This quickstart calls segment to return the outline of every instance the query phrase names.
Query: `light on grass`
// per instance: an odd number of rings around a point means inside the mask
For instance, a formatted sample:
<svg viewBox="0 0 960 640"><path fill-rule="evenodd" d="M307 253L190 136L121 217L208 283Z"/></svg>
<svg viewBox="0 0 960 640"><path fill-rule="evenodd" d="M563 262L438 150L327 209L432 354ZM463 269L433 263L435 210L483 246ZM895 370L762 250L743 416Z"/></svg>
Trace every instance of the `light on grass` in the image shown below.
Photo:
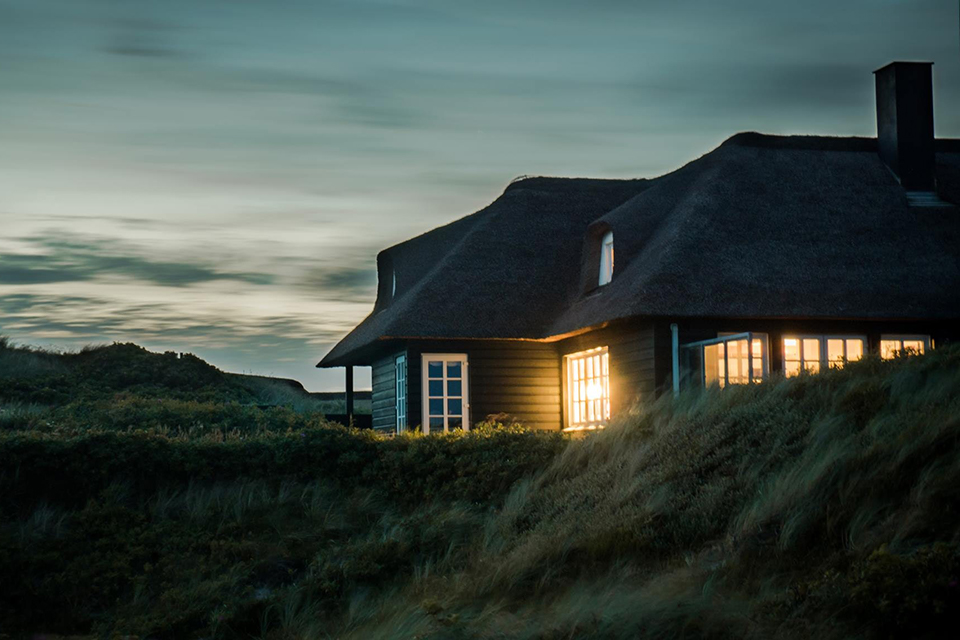
<svg viewBox="0 0 960 640"><path fill-rule="evenodd" d="M90 610L111 625L129 624L141 638L156 632L156 624L179 625L184 637L258 637L270 638L489 637L677 637L685 635L720 637L937 637L933 625L948 622L960 599L945 590L960 572L955 534L958 518L950 509L960 478L960 424L955 420L960 387L960 348L950 347L887 363L873 357L854 364L860 352L855 338L821 337L791 336L798 366L820 353L840 370L818 378L780 379L724 392L688 389L618 414L615 426L586 439L489 426L453 438L381 438L334 428L255 435L245 442L212 442L198 436L152 434L150 442L127 432L59 436L0 433L0 459L23 461L17 474L0 474L0 499L14 520L0 563L0 595L38 588L45 618L83 613L78 623L64 616L61 628L88 628ZM582 381L584 403L608 397L604 351L589 351ZM104 606L101 594L89 594L90 577L109 575L119 565L130 577ZM50 551L70 548L71 561L57 567L60 581L48 580ZM57 492L77 492L76 508L44 506ZM177 406L184 418L208 411L206 403ZM125 403L140 418L156 403ZM574 427L585 432L601 425L588 422ZM144 482L144 468L161 470Z"/></svg>

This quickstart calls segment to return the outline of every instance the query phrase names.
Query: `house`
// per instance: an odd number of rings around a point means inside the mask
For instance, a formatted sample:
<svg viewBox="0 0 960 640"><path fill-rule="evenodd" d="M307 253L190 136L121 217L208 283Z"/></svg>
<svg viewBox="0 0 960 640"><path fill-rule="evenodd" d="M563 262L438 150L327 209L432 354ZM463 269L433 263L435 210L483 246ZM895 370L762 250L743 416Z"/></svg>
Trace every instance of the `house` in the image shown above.
<svg viewBox="0 0 960 640"><path fill-rule="evenodd" d="M318 367L347 367L348 389L352 387L352 366L373 366L373 427L388 432L417 426L430 434L466 427L490 414L506 413L535 428L577 430L600 428L631 404L686 385L739 384L761 381L777 371L788 376L842 365L872 351L887 357L904 350L926 351L960 333L960 140L934 140L931 63L895 62L875 72L878 138L788 137L742 133L676 171L654 179L625 180L529 178L512 182L498 199L481 211L382 251L377 258L379 285L374 311L323 358Z"/></svg>

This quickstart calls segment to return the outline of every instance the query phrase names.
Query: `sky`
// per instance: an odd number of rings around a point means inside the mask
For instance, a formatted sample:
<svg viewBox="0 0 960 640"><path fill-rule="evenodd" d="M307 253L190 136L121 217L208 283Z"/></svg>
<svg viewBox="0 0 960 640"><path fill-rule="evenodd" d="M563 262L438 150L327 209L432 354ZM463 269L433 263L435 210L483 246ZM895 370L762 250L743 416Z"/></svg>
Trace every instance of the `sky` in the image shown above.
<svg viewBox="0 0 960 640"><path fill-rule="evenodd" d="M379 250L480 209L518 175L649 177L668 172L707 152L737 131L875 136L873 70L895 59L934 61L936 135L960 138L960 25L957 0L590 0L343 0L0 0L0 333L20 343L65 349L131 340L152 349L192 352L225 370L295 378L310 390L343 389L343 370L316 370L318 359L372 310L376 287L375 255ZM369 373L360 371L356 387L369 389Z"/></svg>

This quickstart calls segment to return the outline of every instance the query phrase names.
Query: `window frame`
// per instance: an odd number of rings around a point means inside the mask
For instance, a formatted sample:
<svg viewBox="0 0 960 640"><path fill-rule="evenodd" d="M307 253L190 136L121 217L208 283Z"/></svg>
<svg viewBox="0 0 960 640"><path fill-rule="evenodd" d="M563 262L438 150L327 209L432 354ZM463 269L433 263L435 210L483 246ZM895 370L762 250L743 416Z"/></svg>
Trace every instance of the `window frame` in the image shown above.
<svg viewBox="0 0 960 640"><path fill-rule="evenodd" d="M450 433L449 422L450 417L448 399L461 398L461 411L462 428L465 432L470 430L469 377L469 362L467 353L422 353L421 358L421 410L421 426L423 433L427 435L431 434L429 403L431 397L429 391L429 369L428 362L433 361L443 361L443 394L442 398L444 410L443 416L444 426L442 433ZM447 376L447 366L448 362L459 362L461 366L461 396L448 395Z"/></svg>
<svg viewBox="0 0 960 640"><path fill-rule="evenodd" d="M397 436L407 430L407 405L408 383L408 375L407 358L406 354L400 354L395 357L395 422L395 431Z"/></svg>
<svg viewBox="0 0 960 640"><path fill-rule="evenodd" d="M613 230L607 230L601 238L600 245L600 260L598 280L598 287L602 287L612 282L615 264L614 243Z"/></svg>
<svg viewBox="0 0 960 640"><path fill-rule="evenodd" d="M895 353L903 351L903 341L918 341L923 343L923 350L920 355L927 353L933 349L933 340L931 336L927 334L881 334L878 348L881 359L886 360L890 360L895 358L885 358L883 354L883 342L888 341L898 341L900 344L900 349L896 350Z"/></svg>
<svg viewBox="0 0 960 640"><path fill-rule="evenodd" d="M564 355L563 359L564 413L564 426L563 431L568 432L604 429L609 423L612 417L612 398L611 367L609 347L605 345ZM585 360L597 355L601 356L601 375L605 388L605 397L601 394L601 399L605 400L604 412L606 415L599 420L574 422L574 383L571 362ZM605 355L606 372L604 381L602 370Z"/></svg>
<svg viewBox="0 0 960 640"><path fill-rule="evenodd" d="M729 359L727 355L726 343L746 340L748 348L747 354L748 364L748 380L746 384L752 384L761 382L767 379L770 373L770 338L767 332L719 333L717 337L685 344L680 346L681 349L699 349L700 372L699 370L700 383L702 387L707 388L705 347L723 344L724 350L724 383L718 386L722 388L743 383L731 383L729 373ZM754 372L753 359L753 343L755 339L762 339L763 343L761 349L761 369L759 377Z"/></svg>
<svg viewBox="0 0 960 640"><path fill-rule="evenodd" d="M820 373L826 370L835 368L829 358L829 340L842 340L844 344L844 365L852 361L846 358L847 350L846 340L860 340L862 347L860 360L867 355L869 347L867 336L862 334L800 334L782 333L781 338L781 356L784 377L795 377L800 375L803 370L811 374ZM799 339L800 368L796 374L791 375L787 370L786 346L784 342L788 339ZM818 370L812 373L804 366L807 361L804 354L802 341L806 339L815 339L819 340L818 357Z"/></svg>
<svg viewBox="0 0 960 640"><path fill-rule="evenodd" d="M868 343L867 336L854 334L850 335L843 335L825 334L822 339L822 362L826 362L827 369L838 368L833 366L833 362L829 359L829 340L839 340L843 341L843 357L844 355L843 365L863 359L868 354ZM861 342L861 357L857 360L851 360L847 358L847 341L858 340Z"/></svg>

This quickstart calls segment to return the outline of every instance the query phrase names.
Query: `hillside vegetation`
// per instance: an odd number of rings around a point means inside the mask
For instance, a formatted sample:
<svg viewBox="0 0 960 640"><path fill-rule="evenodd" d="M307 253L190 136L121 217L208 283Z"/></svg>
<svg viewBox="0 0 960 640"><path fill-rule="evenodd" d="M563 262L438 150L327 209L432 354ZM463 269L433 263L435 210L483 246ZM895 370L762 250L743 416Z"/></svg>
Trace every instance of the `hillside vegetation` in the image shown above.
<svg viewBox="0 0 960 640"><path fill-rule="evenodd" d="M61 431L69 428L140 429L162 427L180 432L202 427L207 431L247 433L296 427L321 417L324 411L342 409L319 400L294 381L272 378L225 373L191 354L152 353L134 344L121 344L85 349L75 353L54 353L23 347L15 347L0 335L0 427L38 429L55 426Z"/></svg>
<svg viewBox="0 0 960 640"><path fill-rule="evenodd" d="M604 432L578 441L488 423L468 434L387 439L330 425L317 415L278 408L294 418L245 425L246 416L227 417L235 390L211 391L171 364L170 382L146 381L143 393L109 387L103 398L126 392L138 402L115 420L94 389L81 390L67 401L33 383L57 374L41 353L22 376L10 362L22 355L8 347L0 355L0 400L6 407L0 432L0 633L176 638L756 638L951 637L960 613L960 348L886 362L871 359L819 375L663 399L625 415ZM154 403L184 402L171 417L151 411ZM185 422L190 403L213 407ZM50 397L65 404L47 408Z"/></svg>

